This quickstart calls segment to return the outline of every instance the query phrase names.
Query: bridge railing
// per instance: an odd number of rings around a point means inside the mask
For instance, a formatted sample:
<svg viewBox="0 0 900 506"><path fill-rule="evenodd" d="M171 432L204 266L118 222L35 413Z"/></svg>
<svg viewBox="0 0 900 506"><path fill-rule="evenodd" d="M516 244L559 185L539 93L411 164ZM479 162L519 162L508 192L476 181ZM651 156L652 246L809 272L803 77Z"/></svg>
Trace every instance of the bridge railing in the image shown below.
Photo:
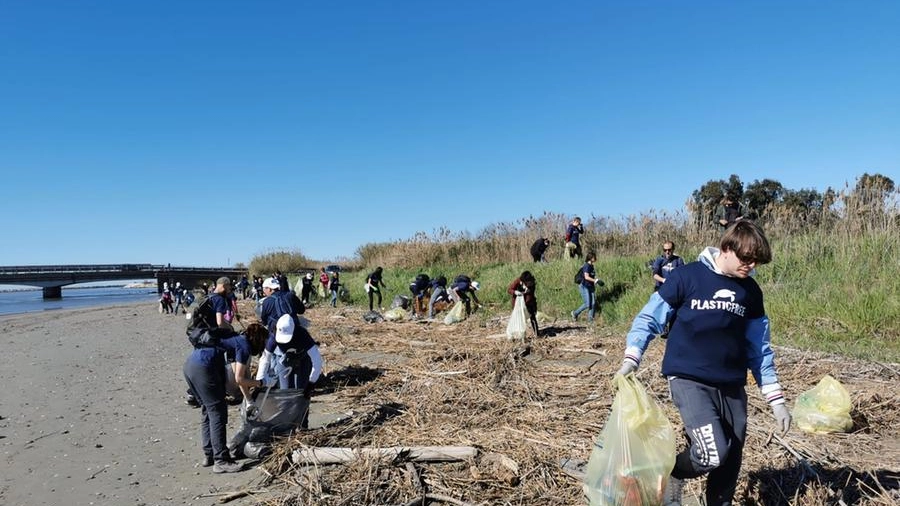
<svg viewBox="0 0 900 506"><path fill-rule="evenodd" d="M144 271L151 272L164 267L150 264L91 264L89 265L42 265L20 266L0 266L0 274L15 274L46 273L63 272L67 273L78 272L110 272L133 271Z"/></svg>

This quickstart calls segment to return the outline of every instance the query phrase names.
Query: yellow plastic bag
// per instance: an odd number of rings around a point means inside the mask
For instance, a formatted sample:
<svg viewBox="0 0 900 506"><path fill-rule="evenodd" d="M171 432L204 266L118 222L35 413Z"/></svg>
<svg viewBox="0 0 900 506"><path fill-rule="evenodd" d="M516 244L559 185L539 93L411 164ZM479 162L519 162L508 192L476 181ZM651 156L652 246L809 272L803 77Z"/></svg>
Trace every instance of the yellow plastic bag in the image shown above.
<svg viewBox="0 0 900 506"><path fill-rule="evenodd" d="M463 321L466 317L465 308L465 303L461 301L456 301L451 309L445 317L444 323L449 325Z"/></svg>
<svg viewBox="0 0 900 506"><path fill-rule="evenodd" d="M613 380L617 389L610 415L600 435L596 441L587 466L585 477L586 492L590 506L661 506L667 480L675 462L675 437L673 429L664 412L648 394L632 373L624 377L617 374Z"/></svg>
<svg viewBox="0 0 900 506"><path fill-rule="evenodd" d="M795 404L793 418L800 429L807 432L820 433L847 432L852 429L853 423L850 413L852 405L849 393L838 381L829 375L825 375L816 386L800 395Z"/></svg>

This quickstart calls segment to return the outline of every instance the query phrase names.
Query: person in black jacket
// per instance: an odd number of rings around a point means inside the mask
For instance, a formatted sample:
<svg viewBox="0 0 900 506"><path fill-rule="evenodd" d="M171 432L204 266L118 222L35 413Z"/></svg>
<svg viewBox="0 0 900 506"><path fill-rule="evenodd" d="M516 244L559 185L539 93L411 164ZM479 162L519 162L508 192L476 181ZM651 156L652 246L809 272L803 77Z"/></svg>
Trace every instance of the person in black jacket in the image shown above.
<svg viewBox="0 0 900 506"><path fill-rule="evenodd" d="M545 253L550 244L550 240L546 238L542 237L535 241L532 245L530 249L530 253L532 257L534 262L546 262Z"/></svg>

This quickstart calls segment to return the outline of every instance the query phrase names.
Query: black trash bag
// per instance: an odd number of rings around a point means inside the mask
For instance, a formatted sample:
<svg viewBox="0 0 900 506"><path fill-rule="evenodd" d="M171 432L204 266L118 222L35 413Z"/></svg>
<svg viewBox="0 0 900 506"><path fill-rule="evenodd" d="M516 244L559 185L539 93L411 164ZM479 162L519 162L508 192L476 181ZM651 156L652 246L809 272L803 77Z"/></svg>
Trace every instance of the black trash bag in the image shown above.
<svg viewBox="0 0 900 506"><path fill-rule="evenodd" d="M376 323L384 321L383 316L379 312L373 311L369 311L362 316L364 320L369 323Z"/></svg>
<svg viewBox="0 0 900 506"><path fill-rule="evenodd" d="M393 299L391 304L390 309L400 308L405 309L409 309L411 301L410 297L403 295L396 295Z"/></svg>
<svg viewBox="0 0 900 506"><path fill-rule="evenodd" d="M309 401L304 395L304 389L263 389L257 396L255 401L248 410L247 404L242 406L241 411L242 426L227 445L233 458L245 456L255 458L251 453L258 456L262 453L260 446L268 446L276 436L286 436L302 426L308 413ZM247 442L256 444L247 448Z"/></svg>

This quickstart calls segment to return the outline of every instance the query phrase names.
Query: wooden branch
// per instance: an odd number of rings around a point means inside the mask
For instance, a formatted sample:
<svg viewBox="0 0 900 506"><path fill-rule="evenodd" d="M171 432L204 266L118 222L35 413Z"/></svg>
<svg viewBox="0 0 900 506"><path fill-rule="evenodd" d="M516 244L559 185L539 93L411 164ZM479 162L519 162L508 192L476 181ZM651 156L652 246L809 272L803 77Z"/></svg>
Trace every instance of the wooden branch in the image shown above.
<svg viewBox="0 0 900 506"><path fill-rule="evenodd" d="M562 352L579 353L584 353L597 355L602 356L606 356L606 350L582 349L565 348L561 348L558 350Z"/></svg>
<svg viewBox="0 0 900 506"><path fill-rule="evenodd" d="M447 446L428 446L424 447L399 447L377 448L339 448L335 447L303 448L294 450L291 455L291 460L297 464L317 464L321 465L345 463L362 458L387 458L394 459L401 457L413 462L448 462L464 460L475 457L479 451L473 447Z"/></svg>

